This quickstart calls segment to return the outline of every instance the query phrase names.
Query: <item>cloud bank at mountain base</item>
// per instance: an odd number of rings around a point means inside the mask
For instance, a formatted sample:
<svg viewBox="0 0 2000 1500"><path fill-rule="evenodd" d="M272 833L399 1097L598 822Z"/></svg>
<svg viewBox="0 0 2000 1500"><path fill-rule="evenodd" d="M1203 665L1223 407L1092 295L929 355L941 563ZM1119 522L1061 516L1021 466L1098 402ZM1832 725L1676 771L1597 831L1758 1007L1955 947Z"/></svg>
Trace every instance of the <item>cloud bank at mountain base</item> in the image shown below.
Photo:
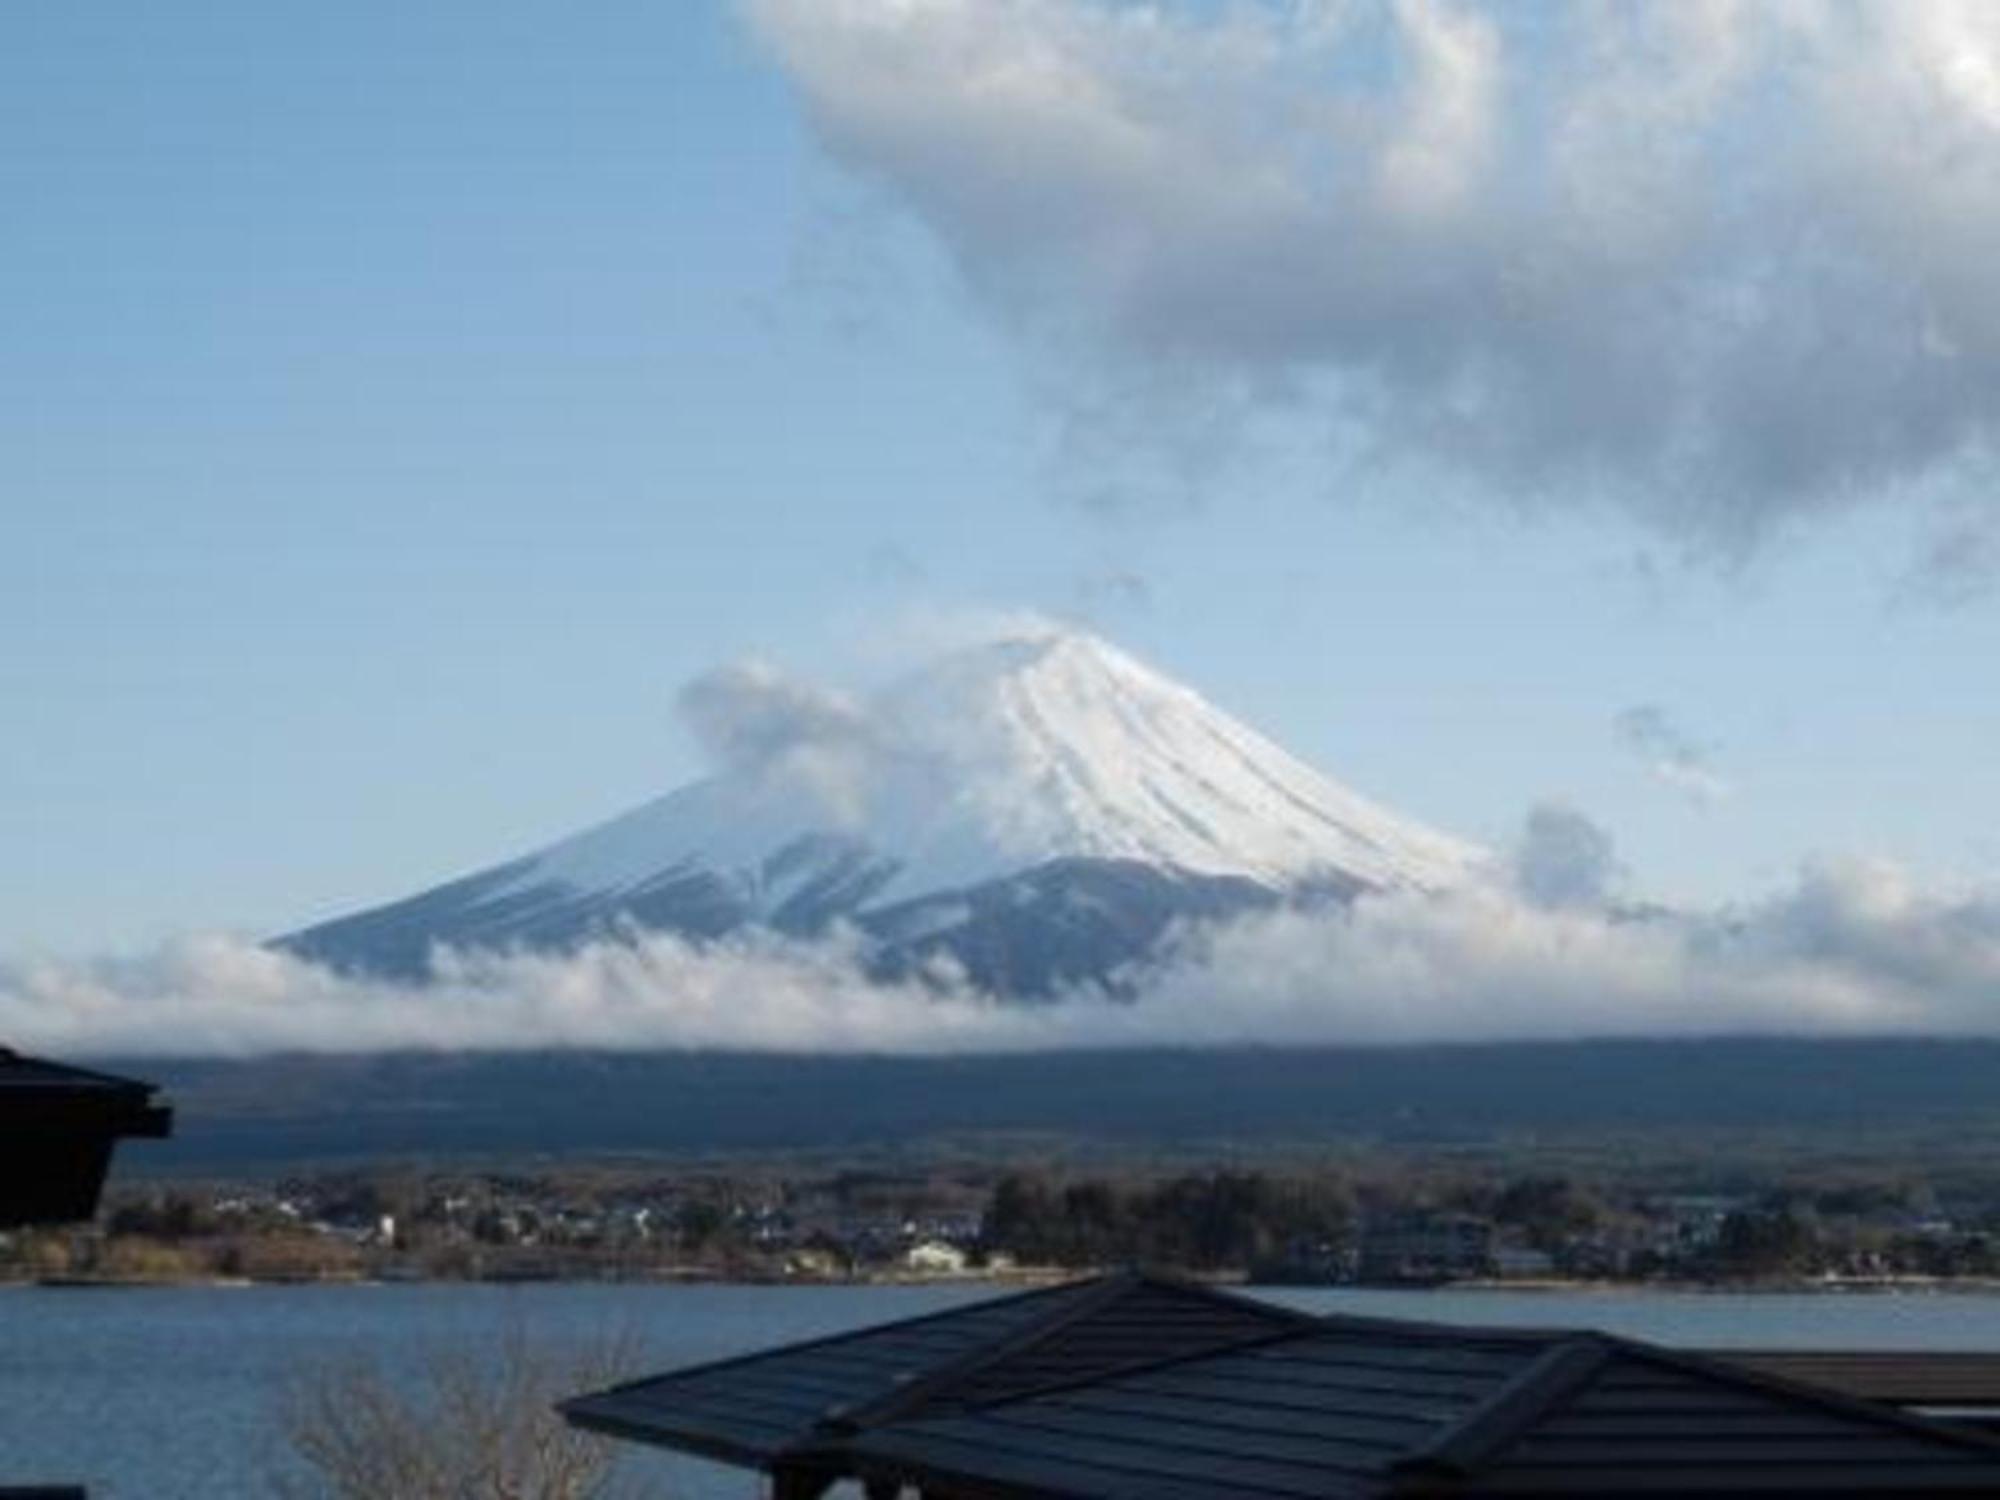
<svg viewBox="0 0 2000 1500"><path fill-rule="evenodd" d="M2000 1034L2000 894L1927 892L1897 867L1862 860L1812 864L1781 892L1737 908L1694 914L1604 906L1567 882L1554 902L1497 877L1445 894L1368 895L1343 908L1283 909L1184 933L1126 1001L1084 990L1055 1005L1011 1005L974 992L947 972L903 984L872 981L851 934L810 942L747 937L705 945L637 933L562 954L439 952L428 983L350 977L239 938L194 936L126 959L0 962L0 1033L20 1047L74 1054L238 1055L283 1050L597 1048L923 1054L1243 1042L1345 1044L1680 1035Z"/></svg>

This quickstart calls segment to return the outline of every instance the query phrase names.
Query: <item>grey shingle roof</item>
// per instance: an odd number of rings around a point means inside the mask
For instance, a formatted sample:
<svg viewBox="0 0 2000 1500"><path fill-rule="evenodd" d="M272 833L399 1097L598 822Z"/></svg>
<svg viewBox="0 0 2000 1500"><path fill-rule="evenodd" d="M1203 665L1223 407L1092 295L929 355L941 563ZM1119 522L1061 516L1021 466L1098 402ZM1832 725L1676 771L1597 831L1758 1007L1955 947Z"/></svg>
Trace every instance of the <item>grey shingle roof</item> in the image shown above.
<svg viewBox="0 0 2000 1500"><path fill-rule="evenodd" d="M73 1094L101 1098L144 1098L154 1092L154 1086L131 1079L21 1054L0 1045L0 1088L26 1096L45 1097L58 1094Z"/></svg>
<svg viewBox="0 0 2000 1500"><path fill-rule="evenodd" d="M1561 1399L1546 1401L1503 1439L1423 1494L1498 1495L1775 1493L1797 1495L2000 1494L2000 1445L1981 1435L1949 1429L1841 1394L1642 1344L1592 1337L1572 1341L1593 1363Z"/></svg>
<svg viewBox="0 0 2000 1500"><path fill-rule="evenodd" d="M1313 1318L1195 1287L1128 1274L645 1381L569 1404L567 1414L585 1426L770 1468L802 1495L839 1476L918 1486L947 1500L1226 1500L1354 1500L1418 1496L2000 1494L2000 1444L1834 1393L1694 1356L1587 1332L1478 1330L1365 1318Z"/></svg>
<svg viewBox="0 0 2000 1500"><path fill-rule="evenodd" d="M1058 1387L949 1418L896 1423L857 1436L850 1449L859 1472L886 1474L910 1467L967 1482L990 1474L1038 1474L1048 1493L1101 1496L1355 1496L1385 1494L1395 1465L1441 1441L1536 1360L1544 1346L1523 1337L1442 1337L1427 1329L1369 1322L1336 1328L1321 1324L1204 1357L1171 1359L1107 1378Z"/></svg>
<svg viewBox="0 0 2000 1500"><path fill-rule="evenodd" d="M1856 1397L1902 1407L2000 1410L2000 1352L1932 1351L1726 1349L1711 1351L1711 1357L1729 1364L1833 1389Z"/></svg>
<svg viewBox="0 0 2000 1500"><path fill-rule="evenodd" d="M1308 1321L1298 1314L1244 1299L1134 1274L1035 1290L966 1307L628 1383L564 1404L565 1415L578 1425L758 1466L793 1448L913 1411L1002 1398L1020 1391L1157 1357L1163 1350L1200 1351Z"/></svg>

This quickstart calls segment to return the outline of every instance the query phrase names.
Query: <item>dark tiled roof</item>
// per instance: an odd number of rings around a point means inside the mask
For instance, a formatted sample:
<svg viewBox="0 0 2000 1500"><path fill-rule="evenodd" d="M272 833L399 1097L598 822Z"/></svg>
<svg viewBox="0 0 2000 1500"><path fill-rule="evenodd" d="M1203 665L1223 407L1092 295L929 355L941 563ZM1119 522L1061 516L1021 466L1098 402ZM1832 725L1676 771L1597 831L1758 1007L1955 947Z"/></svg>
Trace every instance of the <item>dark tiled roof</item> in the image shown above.
<svg viewBox="0 0 2000 1500"><path fill-rule="evenodd" d="M991 1346L1085 1295L1085 1287L1074 1285L1038 1291L635 1381L565 1403L564 1414L578 1425L741 1462L759 1464L812 1436L827 1414L876 1401L971 1353Z"/></svg>
<svg viewBox="0 0 2000 1500"><path fill-rule="evenodd" d="M884 1421L979 1408L1052 1387L1111 1377L1125 1370L1243 1345L1315 1324L1311 1316L1193 1284L1132 1274L1098 1280L1058 1314L1024 1330L1020 1338L977 1352L890 1403L855 1413L856 1426L880 1426Z"/></svg>
<svg viewBox="0 0 2000 1500"><path fill-rule="evenodd" d="M579 1425L739 1462L762 1464L785 1452L910 1414L987 1403L1066 1379L1079 1379L1157 1358L1164 1352L1197 1353L1311 1323L1306 1316L1251 1300L1135 1273L1028 1292L893 1324L641 1380L564 1404L564 1414Z"/></svg>
<svg viewBox="0 0 2000 1500"><path fill-rule="evenodd" d="M1586 1334L1564 1341L1574 1363L1567 1376L1534 1395L1511 1420L1463 1453L1404 1465L1405 1482L1392 1493L1431 1496L1673 1495L1754 1494L1802 1496L1960 1494L2000 1495L2000 1444L1826 1390L1639 1343Z"/></svg>
<svg viewBox="0 0 2000 1500"><path fill-rule="evenodd" d="M898 1423L858 1436L850 1446L863 1473L916 1469L961 1481L1038 1474L1047 1494L1118 1497L1329 1497L1385 1494L1395 1465L1443 1440L1536 1361L1546 1348L1541 1340L1503 1335L1441 1337L1428 1328L1357 1320L1341 1325L1324 1324L1211 1356L1163 1361L1106 1379L1073 1384L948 1418Z"/></svg>
<svg viewBox="0 0 2000 1500"><path fill-rule="evenodd" d="M1368 1318L1313 1318L1198 1287L1130 1274L998 1301L640 1382L571 1403L565 1411L580 1424L798 1476L801 1495L840 1475L920 1487L947 1500L1395 1500L1399 1497L2000 1494L2000 1443L1738 1365L1590 1333L1466 1329Z"/></svg>
<svg viewBox="0 0 2000 1500"><path fill-rule="evenodd" d="M0 1089L45 1092L73 1092L120 1095L136 1092L144 1096L153 1092L153 1086L130 1079L23 1055L5 1047L0 1047Z"/></svg>
<svg viewBox="0 0 2000 1500"><path fill-rule="evenodd" d="M1833 1389L1858 1398L1899 1406L1968 1409L2000 1409L2000 1354L1981 1352L1762 1350L1716 1350L1708 1356L1723 1363Z"/></svg>
<svg viewBox="0 0 2000 1500"><path fill-rule="evenodd" d="M28 1057L0 1047L0 1227L79 1220L94 1212L114 1141L123 1137L163 1137L170 1132L171 1110L153 1103L154 1087L146 1083Z"/></svg>
<svg viewBox="0 0 2000 1500"><path fill-rule="evenodd" d="M166 1136L171 1122L170 1111L151 1102L157 1090L152 1084L23 1055L0 1046L0 1119L12 1131L49 1130L96 1132L104 1136Z"/></svg>

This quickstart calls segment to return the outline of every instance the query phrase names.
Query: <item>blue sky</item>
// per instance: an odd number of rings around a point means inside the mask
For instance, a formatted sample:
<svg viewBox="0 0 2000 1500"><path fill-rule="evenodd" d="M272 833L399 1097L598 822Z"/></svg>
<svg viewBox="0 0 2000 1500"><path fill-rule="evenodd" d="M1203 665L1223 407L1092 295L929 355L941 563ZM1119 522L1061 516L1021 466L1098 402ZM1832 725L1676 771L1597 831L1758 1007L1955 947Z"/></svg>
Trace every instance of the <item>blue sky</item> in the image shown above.
<svg viewBox="0 0 2000 1500"><path fill-rule="evenodd" d="M722 4L319 6L218 1L198 7L12 6L0 24L0 185L10 212L0 244L0 693L9 707L0 747L0 951L69 953L132 946L194 928L270 933L461 872L620 809L700 770L671 713L674 688L714 662L751 652L834 677L881 671L885 639L914 650L935 611L1026 608L1080 616L1368 794L1462 833L1503 844L1537 800L1569 800L1611 829L1642 890L1711 901L1756 893L1822 851L1889 856L1941 880L2000 876L1996 604L1908 586L1936 515L1958 516L1983 475L1861 466L1837 503L1776 502L1750 542L1593 491L1570 467L1510 470L1504 486L1419 465L1334 462L1310 398L1257 402L1244 455L1228 444L1187 483L1144 402L1125 426L1079 422L1076 369L1130 368L1129 342L1076 363L1051 332L1091 289L1048 299L989 202L966 211L852 106L851 81L798 61L816 23L774 0L750 18ZM1654 774L1661 750L1618 729L1643 707L1727 793L1701 797Z"/></svg>

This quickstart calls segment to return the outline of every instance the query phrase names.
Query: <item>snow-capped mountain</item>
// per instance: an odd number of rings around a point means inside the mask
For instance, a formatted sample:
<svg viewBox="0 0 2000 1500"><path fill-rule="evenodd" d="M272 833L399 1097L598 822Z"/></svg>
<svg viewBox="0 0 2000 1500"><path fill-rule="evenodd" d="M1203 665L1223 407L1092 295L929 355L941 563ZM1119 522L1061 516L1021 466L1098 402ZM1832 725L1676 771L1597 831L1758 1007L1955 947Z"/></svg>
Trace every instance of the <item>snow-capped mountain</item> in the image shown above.
<svg viewBox="0 0 2000 1500"><path fill-rule="evenodd" d="M1073 980L1102 980L1148 953L1173 921L1219 917L1289 899L1345 897L1366 889L1450 887L1485 857L1478 849L1386 811L1313 770L1189 690L1088 634L1046 631L956 652L863 702L797 687L756 668L716 676L690 690L687 705L727 764L719 773L516 861L280 940L284 947L347 969L421 973L434 946L558 945L643 928L709 939L751 925L802 936L850 923L878 968L901 973L948 956L996 993L1045 994Z"/></svg>

